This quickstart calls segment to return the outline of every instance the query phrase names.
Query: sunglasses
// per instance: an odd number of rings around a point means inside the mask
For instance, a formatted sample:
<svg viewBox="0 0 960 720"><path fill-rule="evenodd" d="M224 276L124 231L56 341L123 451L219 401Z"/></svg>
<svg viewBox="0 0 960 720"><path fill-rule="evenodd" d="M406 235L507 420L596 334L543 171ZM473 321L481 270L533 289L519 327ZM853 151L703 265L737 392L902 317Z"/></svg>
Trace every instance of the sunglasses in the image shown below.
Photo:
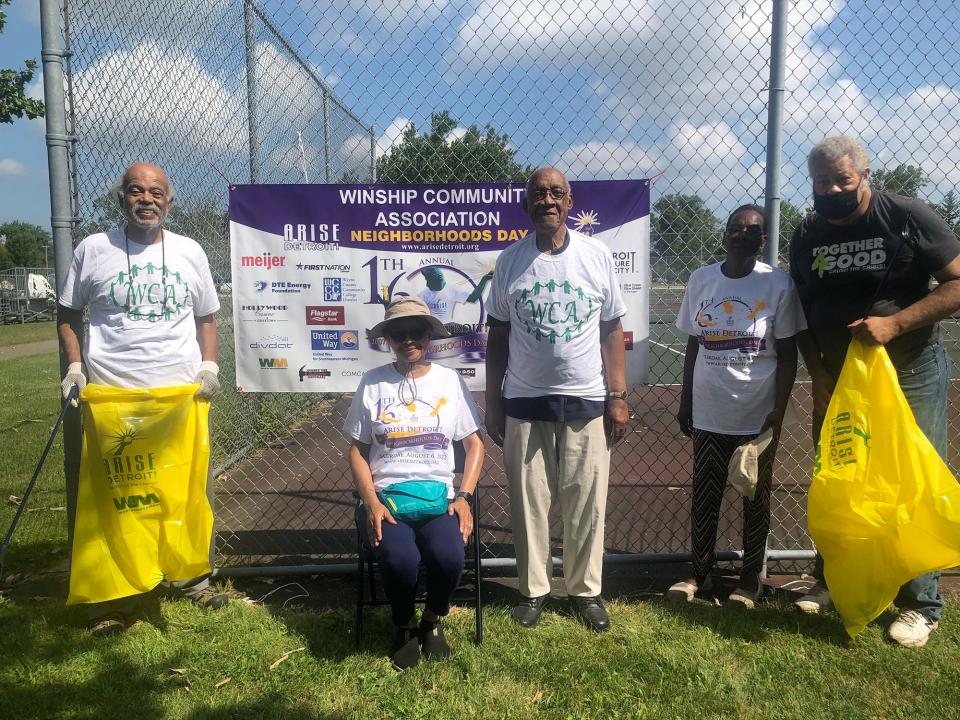
<svg viewBox="0 0 960 720"><path fill-rule="evenodd" d="M725 232L729 235L742 235L751 238L757 238L762 237L764 233L761 224L753 224L749 225L728 225Z"/></svg>
<svg viewBox="0 0 960 720"><path fill-rule="evenodd" d="M396 342L402 342L408 339L419 340L427 337L430 333L430 329L424 325L411 328L398 328L389 330L385 333L387 337Z"/></svg>

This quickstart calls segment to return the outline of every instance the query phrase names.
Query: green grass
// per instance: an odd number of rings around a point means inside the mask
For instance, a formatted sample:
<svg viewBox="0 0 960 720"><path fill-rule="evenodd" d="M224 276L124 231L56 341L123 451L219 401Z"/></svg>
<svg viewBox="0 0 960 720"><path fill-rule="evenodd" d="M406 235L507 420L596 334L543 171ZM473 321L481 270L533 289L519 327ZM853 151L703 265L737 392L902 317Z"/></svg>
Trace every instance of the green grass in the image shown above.
<svg viewBox="0 0 960 720"><path fill-rule="evenodd" d="M657 601L611 602L612 631L595 636L569 617L548 612L537 629L523 630L510 621L507 607L488 607L485 644L472 644L472 611L456 611L448 623L448 636L456 651L447 662L424 663L401 675L392 670L386 657L387 614L373 614L361 652L353 650L351 612L275 608L234 603L219 613L197 609L184 600L162 601L148 613L148 620L121 637L95 638L74 625L80 613L53 599L32 599L19 595L0 604L0 692L6 717L31 718L552 718L802 718L806 720L848 718L952 718L960 704L960 623L954 621L960 603L948 604L946 619L926 649L910 651L887 644L877 624L855 641L847 641L836 616L800 617L779 603L749 613L705 606L674 608ZM272 671L268 666L287 651L305 647Z"/></svg>
<svg viewBox="0 0 960 720"><path fill-rule="evenodd" d="M0 347L30 343L57 339L56 323L51 321L33 323L0 325Z"/></svg>
<svg viewBox="0 0 960 720"><path fill-rule="evenodd" d="M11 495L21 496L31 477L60 410L58 358L56 352L0 360L0 436L3 442L0 457L0 533L5 534L16 508L7 501ZM6 559L7 571L22 571L28 568L48 567L62 561L66 539L66 512L49 508L64 508L65 502L62 435L58 435L27 505L36 512L24 512Z"/></svg>

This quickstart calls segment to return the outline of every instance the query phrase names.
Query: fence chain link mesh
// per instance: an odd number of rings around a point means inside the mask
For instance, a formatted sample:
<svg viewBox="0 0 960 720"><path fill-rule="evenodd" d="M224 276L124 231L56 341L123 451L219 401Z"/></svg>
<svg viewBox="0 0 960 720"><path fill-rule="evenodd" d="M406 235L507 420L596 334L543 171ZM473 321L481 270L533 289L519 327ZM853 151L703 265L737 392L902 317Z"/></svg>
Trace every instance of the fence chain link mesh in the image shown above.
<svg viewBox="0 0 960 720"><path fill-rule="evenodd" d="M577 4L548 0L480 0L462 5L439 0L399 0L394 2L197 0L171 4L145 18L142 9L104 0L65 1L70 66L67 97L75 140L71 166L78 238L119 222L110 184L129 163L146 159L165 167L178 189L170 227L202 243L223 296L219 320L224 393L214 403L212 426L217 479L218 559L224 565L327 563L342 560L353 552L351 483L340 428L349 398L314 394L239 394L232 390L234 351L227 210L229 183L370 182L494 181L516 179L540 165L556 165L575 180L652 176L650 380L629 395L634 422L628 440L613 450L605 541L609 553L679 553L689 551L691 446L675 424L685 339L673 326L689 272L719 258L721 225L731 209L747 201L763 204L772 3L747 0L732 3L599 0ZM797 1L789 3L780 252L784 266L792 230L811 206L804 155L815 140L841 132L859 136L872 152L875 184L918 196L936 205L960 233L960 204L951 192L960 184L960 7L955 3ZM804 518L812 455L809 388L803 370L794 394L800 421L785 430L773 480L771 550L812 549ZM481 483L484 556L513 557L508 496L499 451L490 446ZM720 521L718 550L740 548L740 502L729 490ZM944 324L948 350L955 355L960 334L953 320ZM956 389L951 382L951 437L957 434Z"/></svg>

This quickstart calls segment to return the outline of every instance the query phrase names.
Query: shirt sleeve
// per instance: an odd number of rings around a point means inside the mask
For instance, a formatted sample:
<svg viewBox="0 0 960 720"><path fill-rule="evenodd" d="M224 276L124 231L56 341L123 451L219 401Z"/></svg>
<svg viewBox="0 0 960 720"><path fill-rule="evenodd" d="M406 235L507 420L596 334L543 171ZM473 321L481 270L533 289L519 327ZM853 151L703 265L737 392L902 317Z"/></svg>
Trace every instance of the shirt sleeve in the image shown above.
<svg viewBox="0 0 960 720"><path fill-rule="evenodd" d="M931 275L943 269L960 254L960 241L948 225L936 212L920 201L914 201L912 208L912 221L916 228L915 237L924 270Z"/></svg>
<svg viewBox="0 0 960 720"><path fill-rule="evenodd" d="M696 329L693 325L690 318L690 299L691 289L694 285L695 277L691 275L684 292L679 311L675 323L676 327L689 335L699 335Z"/></svg>
<svg viewBox="0 0 960 720"><path fill-rule="evenodd" d="M808 289L805 283L801 269L801 264L800 251L804 244L803 240L804 236L804 226L806 221L802 221L795 229L791 239L789 254L789 273L795 287L800 302L805 313L809 307L808 299L807 295Z"/></svg>
<svg viewBox="0 0 960 720"><path fill-rule="evenodd" d="M462 377L457 374L456 378L458 385L460 398L459 398L457 418L454 439L459 441L477 431L480 427L480 414L472 395L468 389Z"/></svg>
<svg viewBox="0 0 960 720"><path fill-rule="evenodd" d="M489 325L493 326L509 324L511 318L506 286L507 280L505 276L507 271L502 261L504 253L500 253L497 259L486 305L487 319Z"/></svg>
<svg viewBox="0 0 960 720"><path fill-rule="evenodd" d="M85 259L89 245L85 242L81 242L74 251L72 261L64 282L63 289L58 299L59 305L79 311L89 302L88 281L83 272Z"/></svg>
<svg viewBox="0 0 960 720"><path fill-rule="evenodd" d="M600 321L610 321L622 317L626 314L626 305L622 293L618 277L615 271L612 256L608 249L603 255L604 271L606 276L607 290L601 310Z"/></svg>
<svg viewBox="0 0 960 720"><path fill-rule="evenodd" d="M372 430L369 410L366 406L366 390L368 386L364 378L355 392L348 412L343 425L343 431L352 438L366 444L372 444Z"/></svg>
<svg viewBox="0 0 960 720"><path fill-rule="evenodd" d="M783 339L792 337L807 329L807 324L801 303L794 283L787 277L787 286L779 303L774 321L774 339Z"/></svg>
<svg viewBox="0 0 960 720"><path fill-rule="evenodd" d="M212 277L207 256L198 246L199 257L197 265L198 281L198 287L191 291L193 295L192 299L195 317L204 317L217 312L220 308L219 300Z"/></svg>

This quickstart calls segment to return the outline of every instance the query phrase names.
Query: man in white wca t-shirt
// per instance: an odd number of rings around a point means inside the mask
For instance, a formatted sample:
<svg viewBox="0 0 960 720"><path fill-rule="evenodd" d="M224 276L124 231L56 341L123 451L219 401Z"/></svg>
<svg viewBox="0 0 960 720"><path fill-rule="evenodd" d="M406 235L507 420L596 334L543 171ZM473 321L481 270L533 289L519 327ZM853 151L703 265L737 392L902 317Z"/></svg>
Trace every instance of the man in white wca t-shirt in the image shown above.
<svg viewBox="0 0 960 720"><path fill-rule="evenodd" d="M138 162L127 169L113 188L125 220L121 229L90 235L78 244L58 302L58 335L69 365L61 386L65 399L74 386L82 390L88 380L111 387L142 388L199 383L198 396L210 398L219 391L217 358L218 346L215 313L220 309L206 254L195 241L162 228L174 200L175 191L165 171L154 165ZM90 606L91 628L99 633L124 630L131 602L115 601ZM227 604L228 596L212 591L208 576L175 583L183 594L202 606L217 608ZM89 307L89 336L84 339L83 310Z"/></svg>
<svg viewBox="0 0 960 720"><path fill-rule="evenodd" d="M536 230L501 253L495 267L487 308L489 329L486 368L486 427L492 439L502 445L511 498L511 514L521 597L512 617L525 628L536 625L548 597L552 572L548 513L554 500L560 505L563 522L563 563L567 589L574 612L591 630L606 631L610 621L600 597L606 498L609 470L609 446L623 438L628 424L623 333L620 318L626 313L610 250L603 242L568 229L565 224L574 200L567 178L555 168L540 168L529 179L523 204Z"/></svg>

